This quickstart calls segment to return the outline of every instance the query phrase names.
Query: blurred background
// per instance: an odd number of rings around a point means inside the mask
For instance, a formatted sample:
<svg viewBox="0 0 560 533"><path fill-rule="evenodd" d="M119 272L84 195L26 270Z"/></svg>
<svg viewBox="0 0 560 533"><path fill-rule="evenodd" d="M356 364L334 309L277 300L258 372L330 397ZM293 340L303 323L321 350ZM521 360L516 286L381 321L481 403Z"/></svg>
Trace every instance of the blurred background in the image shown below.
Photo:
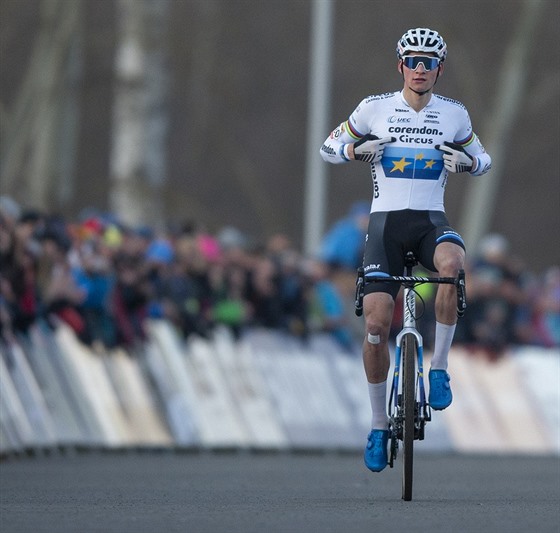
<svg viewBox="0 0 560 533"><path fill-rule="evenodd" d="M0 341L0 453L53 444L302 447L324 446L360 448L370 420L360 350L364 324L354 316L354 285L373 186L367 168L357 164L331 166L320 161L319 148L332 129L345 120L364 96L402 89L395 51L397 39L410 27L436 28L448 43L448 60L435 92L465 103L481 141L494 160L492 171L481 177L450 174L446 196L448 218L467 240L469 309L457 330L451 362L455 409L433 419L428 447L469 451L560 452L560 376L560 164L560 79L559 4L553 0L469 0L457 3L435 0L4 0L0 1ZM421 290L423 321L421 325L428 357L433 340L433 290ZM398 305L392 334L401 328Z"/></svg>
<svg viewBox="0 0 560 533"><path fill-rule="evenodd" d="M280 230L303 247L307 142L313 2L304 0L3 0L0 7L1 190L23 204L76 218L86 206L114 212L130 223L165 223L196 219L213 232L231 224L260 240ZM382 1L351 0L332 2L331 67L326 125L314 153L331 130L346 119L363 96L401 89L401 79L396 70L395 42L408 27L427 26L438 29L447 41L450 54L436 92L463 102L469 109L475 130L495 160L495 169L483 179L454 174L449 181L446 202L450 221L464 233L473 216L483 217L483 232L499 232L536 272L560 261L560 249L549 239L560 226L559 131L559 66L558 5L552 0L471 0L452 6L440 0ZM325 227L342 216L357 199L370 200L371 182L367 171L358 164L326 169ZM473 182L494 181L497 189L480 192L493 200L481 214L473 209Z"/></svg>

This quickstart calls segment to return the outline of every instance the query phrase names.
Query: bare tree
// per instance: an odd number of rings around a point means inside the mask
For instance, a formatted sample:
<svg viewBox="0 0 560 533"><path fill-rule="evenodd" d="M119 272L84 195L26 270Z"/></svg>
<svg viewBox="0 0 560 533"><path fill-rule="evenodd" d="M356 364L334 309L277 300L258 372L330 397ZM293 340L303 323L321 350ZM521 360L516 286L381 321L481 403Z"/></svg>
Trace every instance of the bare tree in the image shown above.
<svg viewBox="0 0 560 533"><path fill-rule="evenodd" d="M0 175L6 190L19 189L27 204L44 208L55 205L59 206L70 199L73 176L73 160L76 124L78 119L76 108L76 82L80 75L80 31L82 0L41 0L40 27L27 71L16 101L12 109L3 111L2 143Z"/></svg>
<svg viewBox="0 0 560 533"><path fill-rule="evenodd" d="M113 114L113 135L110 168L111 181L110 202L112 210L128 223L135 224L142 222L157 223L162 221L165 213L162 198L162 190L166 175L165 142L168 126L166 101L168 80L165 61L166 52L165 37L170 0L118 0L117 9L118 20L117 31L120 39L117 45L115 64L115 92Z"/></svg>

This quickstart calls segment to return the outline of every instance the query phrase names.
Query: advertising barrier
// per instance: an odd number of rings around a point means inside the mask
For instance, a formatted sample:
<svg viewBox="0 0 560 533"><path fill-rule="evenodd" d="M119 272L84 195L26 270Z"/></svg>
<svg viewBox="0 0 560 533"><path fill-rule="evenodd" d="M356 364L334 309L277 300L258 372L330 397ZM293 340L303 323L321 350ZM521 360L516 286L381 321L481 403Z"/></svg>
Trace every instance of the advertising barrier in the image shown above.
<svg viewBox="0 0 560 533"><path fill-rule="evenodd" d="M60 323L54 331L41 322L33 326L28 336L0 346L0 454L5 455L69 447L102 448L106 449L148 447L211 449L288 450L361 450L369 430L370 408L360 352L344 352L329 335L314 335L305 342L278 331L256 329L248 331L237 341L227 329L217 328L210 339L192 337L185 341L166 321L151 321L147 340L130 351L85 347L68 327ZM417 449L483 453L559 454L560 450L560 351L528 347L515 348L494 362L461 347L454 347L449 359L454 399L452 406L443 412L433 412L424 440Z"/></svg>

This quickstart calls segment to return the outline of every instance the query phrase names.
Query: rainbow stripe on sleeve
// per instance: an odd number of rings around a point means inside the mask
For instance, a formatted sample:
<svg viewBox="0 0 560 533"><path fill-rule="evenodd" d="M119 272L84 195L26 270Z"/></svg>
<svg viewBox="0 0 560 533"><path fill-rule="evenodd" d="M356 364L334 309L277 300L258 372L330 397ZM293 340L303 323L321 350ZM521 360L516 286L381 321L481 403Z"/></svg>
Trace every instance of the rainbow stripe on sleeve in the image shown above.
<svg viewBox="0 0 560 533"><path fill-rule="evenodd" d="M348 119L344 124L344 126L346 130L350 136L357 140L361 139L364 136L358 132L352 125Z"/></svg>
<svg viewBox="0 0 560 533"><path fill-rule="evenodd" d="M470 134L466 139L457 141L456 140L457 144L458 144L464 147L466 147L470 145L475 141L477 137L473 130Z"/></svg>

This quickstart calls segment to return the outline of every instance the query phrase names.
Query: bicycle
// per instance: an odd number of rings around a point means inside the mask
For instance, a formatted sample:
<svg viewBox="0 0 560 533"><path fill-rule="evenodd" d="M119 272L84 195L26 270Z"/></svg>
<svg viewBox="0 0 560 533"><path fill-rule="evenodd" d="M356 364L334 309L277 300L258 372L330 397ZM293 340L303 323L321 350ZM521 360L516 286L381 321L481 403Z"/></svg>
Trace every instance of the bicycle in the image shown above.
<svg viewBox="0 0 560 533"><path fill-rule="evenodd" d="M413 268L419 263L413 252L408 252L405 257L405 276L392 276L380 273L364 274L363 268L358 269L358 278L356 284L356 315L361 316L363 311L364 284L372 282L399 283L404 287L403 302L403 326L396 338L395 362L388 407L390 439L389 465L392 469L398 452L399 440L403 443L403 462L402 499L409 502L412 498L413 472L413 454L414 440L423 440L425 436L425 425L431 418L431 409L426 399L424 380L423 359L423 339L416 327L417 316L416 311L416 286L426 283L445 284L454 284L457 289L457 316L463 317L466 307L465 274L463 270L459 271L457 278L443 277L429 277L413 276ZM402 381L399 379L402 370Z"/></svg>

